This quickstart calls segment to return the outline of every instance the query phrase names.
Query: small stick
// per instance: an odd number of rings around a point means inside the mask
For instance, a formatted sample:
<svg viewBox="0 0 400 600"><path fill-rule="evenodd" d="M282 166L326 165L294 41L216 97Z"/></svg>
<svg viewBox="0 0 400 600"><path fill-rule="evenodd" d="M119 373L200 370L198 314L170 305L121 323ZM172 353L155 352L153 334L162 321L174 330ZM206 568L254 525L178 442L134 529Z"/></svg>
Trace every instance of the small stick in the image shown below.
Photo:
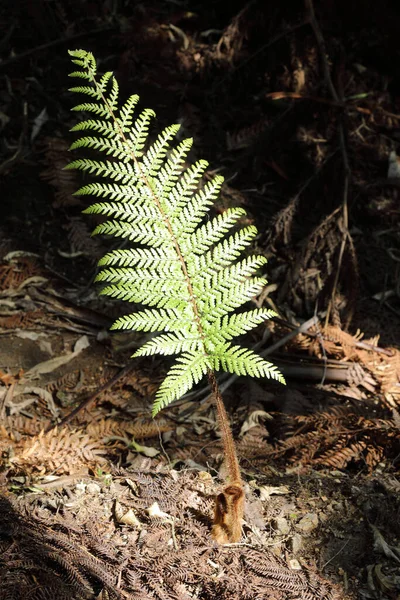
<svg viewBox="0 0 400 600"><path fill-rule="evenodd" d="M390 357L394 357L394 352L368 343L363 341L358 341L354 340L354 347L364 349L386 355L386 356ZM284 326L293 329L296 333L297 336L298 331L292 324L282 319L275 317L274 320ZM315 333L308 331L301 331L309 337L314 338L318 337L320 334ZM324 338L324 334L322 333L323 340L327 338Z"/></svg>
<svg viewBox="0 0 400 600"><path fill-rule="evenodd" d="M331 299L329 303L326 315L325 324L328 324L331 311L333 305L339 279L346 244L350 239L350 235L348 225L348 200L349 188L351 177L351 172L346 144L344 127L342 119L339 122L339 140L344 170L345 174L344 181L342 205L342 216L343 220L342 233L342 238L339 253L338 262L331 294ZM332 81L329 64L327 57L326 44L320 27L315 15L313 0L304 0L306 12L319 49L325 79L332 98L335 103L343 102L343 98L340 97Z"/></svg>
<svg viewBox="0 0 400 600"><path fill-rule="evenodd" d="M84 400L58 423L56 423L48 427L45 431L45 433L52 431L55 427L59 427L64 425L70 422L78 413L84 409L89 407L92 402L104 391L111 387L119 380L132 370L133 370L134 366L132 363L130 363L125 367L87 398Z"/></svg>

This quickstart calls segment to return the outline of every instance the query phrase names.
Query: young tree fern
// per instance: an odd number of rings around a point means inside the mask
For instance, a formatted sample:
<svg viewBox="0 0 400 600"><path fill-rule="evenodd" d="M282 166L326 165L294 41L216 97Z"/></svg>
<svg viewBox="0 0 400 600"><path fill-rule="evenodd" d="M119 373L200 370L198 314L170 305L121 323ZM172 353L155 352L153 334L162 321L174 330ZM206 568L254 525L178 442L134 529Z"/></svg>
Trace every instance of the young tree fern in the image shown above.
<svg viewBox="0 0 400 600"><path fill-rule="evenodd" d="M240 538L244 496L239 466L229 422L214 373L221 370L231 373L284 380L277 368L252 351L232 344L232 339L252 329L275 313L263 308L236 313L235 310L260 293L267 280L256 274L266 261L263 256L252 255L240 258L243 251L250 246L257 232L254 226L237 227L245 212L242 208L231 208L210 220L208 213L223 183L223 177L217 176L203 185L201 179L209 164L201 159L188 168L185 161L193 139L185 139L170 149L180 125L167 126L151 144L148 140L149 125L155 114L149 108L134 116L139 97L133 94L121 108L118 103L118 83L110 71L97 78L95 59L91 53L81 50L70 51L72 61L80 68L69 75L83 80L84 84L70 90L88 97L87 102L78 105L72 110L92 113L94 117L77 124L71 131L86 132L70 148L96 150L111 158L100 160L81 158L75 160L67 167L82 170L97 176L98 181L83 186L76 194L96 196L100 199L84 212L105 215L110 219L97 226L94 232L129 239L135 247L111 251L100 260L97 280L106 284L100 293L147 307L117 319L111 328L159 333L135 352L133 356L164 355L179 355L157 392L153 409L153 415L184 394L206 375L215 399L229 475L229 483L217 498L213 536L220 542L236 541Z"/></svg>

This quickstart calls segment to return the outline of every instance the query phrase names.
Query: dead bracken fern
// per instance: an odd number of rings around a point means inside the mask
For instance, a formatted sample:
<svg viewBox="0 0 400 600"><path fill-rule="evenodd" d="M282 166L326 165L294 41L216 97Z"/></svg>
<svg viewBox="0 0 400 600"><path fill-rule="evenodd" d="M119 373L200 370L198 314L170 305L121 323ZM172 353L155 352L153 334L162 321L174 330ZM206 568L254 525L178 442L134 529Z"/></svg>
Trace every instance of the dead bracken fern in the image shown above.
<svg viewBox="0 0 400 600"><path fill-rule="evenodd" d="M32 439L26 439L19 453L10 458L10 462L13 466L43 474L47 473L68 474L95 467L104 462L107 451L105 444L95 439L84 432L64 429L60 430L55 429L47 433L41 432Z"/></svg>
<svg viewBox="0 0 400 600"><path fill-rule="evenodd" d="M357 343L363 338L363 334L358 331L353 335L343 330L337 326L328 324L323 327L322 331L314 326L309 332L315 333L317 337L313 338L305 336L302 337L307 340L305 344L308 348L308 352L312 355L317 356L321 359L325 355L344 360L352 360L357 359Z"/></svg>
<svg viewBox="0 0 400 600"><path fill-rule="evenodd" d="M34 257L26 256L20 256L13 258L9 261L5 261L0 264L0 291L3 292L10 289L18 289L24 282L32 277L37 276L42 274L36 259Z"/></svg>
<svg viewBox="0 0 400 600"><path fill-rule="evenodd" d="M313 314L317 303L320 310L330 302L336 273L338 255L343 233L343 217L340 208L334 211L314 229L302 245L302 250L297 259L293 260L285 281L279 292L277 302L279 306L289 299L298 314ZM350 320L353 312L356 295L358 278L358 264L353 244L349 234L342 261L339 294L336 290L335 304L332 308L332 313L335 324L340 324L340 312L346 313L346 323Z"/></svg>
<svg viewBox="0 0 400 600"><path fill-rule="evenodd" d="M14 448L8 464L14 469L43 474L47 473L68 474L84 471L88 471L105 462L105 456L118 448L125 448L134 440L140 440L158 436L162 433L173 429L164 419L152 420L121 421L110 417L92 423L78 430L63 429L59 430L55 429L47 433L41 430L44 424L43 420L28 419L20 416L16 418L7 417L5 423L0 429L0 448ZM14 438L17 432L24 433L23 437L18 436L18 441Z"/></svg>
<svg viewBox="0 0 400 600"><path fill-rule="evenodd" d="M171 431L174 427L164 419L142 420L137 419L133 421L122 421L108 417L92 423L86 427L86 432L94 438L99 439L103 439L111 438L116 436L123 437L131 436L135 439L144 439L154 437L158 437L162 432Z"/></svg>
<svg viewBox="0 0 400 600"><path fill-rule="evenodd" d="M132 388L142 396L146 398L154 396L159 386L158 377L154 376L154 374L150 377L138 369L132 369L118 380L117 385L112 389L118 390L124 387L128 387Z"/></svg>
<svg viewBox="0 0 400 600"><path fill-rule="evenodd" d="M364 378L366 389L370 389L368 384L373 383L376 390L381 392L383 399L391 409L400 406L400 349L393 347L382 350L378 346L379 336L365 341L362 334L359 330L353 335L334 325L327 325L323 327L313 327L305 334L300 334L290 341L289 347L291 351L305 350L310 354L319 358L330 357L345 361L352 361L354 367L360 366L368 376L363 378L360 369L361 379L357 380L357 369L354 370L355 385L363 385ZM348 381L350 386L352 381Z"/></svg>
<svg viewBox="0 0 400 600"><path fill-rule="evenodd" d="M387 348L386 350L391 354L378 354L370 352L366 350L358 350L358 361L369 370L379 385L383 398L389 407L397 409L400 405L400 350L397 348Z"/></svg>
<svg viewBox="0 0 400 600"><path fill-rule="evenodd" d="M56 379L50 382L45 386L47 390L52 393L57 391L61 389L64 391L70 391L75 390L79 386L80 388L81 380L83 377L82 371L78 370L74 370L66 373L62 375Z"/></svg>
<svg viewBox="0 0 400 600"><path fill-rule="evenodd" d="M298 207L298 196L296 196L290 200L286 206L279 211L273 218L268 236L268 246L274 251L281 246L286 247L290 245L292 241L292 232L294 224L294 220Z"/></svg>
<svg viewBox="0 0 400 600"><path fill-rule="evenodd" d="M395 420L365 417L352 407L340 406L335 406L311 415L282 415L276 417L279 424L279 439L284 441L276 441L274 450L267 454L278 459L283 459L285 463L290 465L297 464L305 468L318 466L344 470L350 463L357 465L366 466L370 473L383 459L387 461L394 460L400 450L400 435Z"/></svg>
<svg viewBox="0 0 400 600"><path fill-rule="evenodd" d="M31 327L35 324L39 323L43 324L45 319L45 312L39 309L27 312L19 311L9 316L0 316L0 328L5 329L9 329L13 330L18 329L27 329Z"/></svg>
<svg viewBox="0 0 400 600"><path fill-rule="evenodd" d="M41 418L41 419L30 418L22 415L15 415L11 416L5 416L2 421L0 432L0 436L8 439L21 440L21 436L34 436L39 434L43 427L50 424L50 420L47 422Z"/></svg>
<svg viewBox="0 0 400 600"><path fill-rule="evenodd" d="M5 498L0 498L2 526L7 526L7 538L2 540L0 559L0 596L12 600L27 597L43 600L50 598L65 600L75 598L80 600L92 598L97 586L110 591L110 598L117 599L123 598L114 587L115 578L113 574L112 565L103 563L79 544L73 542L67 534L47 527L45 523L26 517L20 516Z"/></svg>
<svg viewBox="0 0 400 600"><path fill-rule="evenodd" d="M212 493L200 476L185 472L157 475L153 472L122 471L114 479L115 492L119 498L135 486L134 508L137 524L129 526L110 520L110 515L99 509L97 522L93 524L91 515L85 512L81 496L81 509L76 515L66 507L54 514L50 508L43 508L40 499L20 499L18 505L0 497L0 597L15 600L26 597L42 600L53 598L82 600L92 598L156 600L186 600L193 598L231 600L250 600L267 597L276 600L334 600L339 597L336 589L306 567L300 571L291 569L287 563L264 548L217 546L206 541L213 504ZM86 502L97 505L98 497L90 496ZM157 506L156 516L149 515L151 506Z"/></svg>
<svg viewBox="0 0 400 600"><path fill-rule="evenodd" d="M263 118L248 126L240 129L240 130L233 133L227 133L227 146L228 150L236 150L246 148L255 142L260 135L266 128L268 123L266 119Z"/></svg>

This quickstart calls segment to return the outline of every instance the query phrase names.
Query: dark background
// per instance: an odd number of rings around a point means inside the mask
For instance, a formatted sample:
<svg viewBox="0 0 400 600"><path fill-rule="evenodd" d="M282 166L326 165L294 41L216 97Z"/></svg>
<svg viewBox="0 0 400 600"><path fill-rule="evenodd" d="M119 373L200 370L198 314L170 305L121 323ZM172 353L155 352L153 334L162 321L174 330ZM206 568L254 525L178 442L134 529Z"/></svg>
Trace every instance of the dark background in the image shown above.
<svg viewBox="0 0 400 600"><path fill-rule="evenodd" d="M396 2L315 2L316 17L323 34L331 80L341 102L335 104L326 77L321 52L302 2L217 2L27 1L1 3L0 75L2 224L3 247L38 252L50 267L74 280L91 277L93 263L61 259L58 249L68 253L71 248L93 253L94 247L88 236L93 223L79 215L85 206L71 199L70 192L80 183L60 174L60 165L70 160L65 148L74 140L68 129L77 121L69 109L77 102L67 90L71 68L67 50L81 47L93 51L101 70L114 70L120 83L122 100L132 93L139 93L143 105L157 110L158 128L179 121L182 125L182 135L195 137L194 157L206 158L226 178L228 185L222 194L221 205L243 204L260 232L259 249L270 258L269 277L276 286L269 297L284 315L308 316L328 308L332 319L346 327L361 328L367 336L379 334L384 342L392 344L399 340L399 180L387 181L389 152L396 151L399 142L400 54L398 43L400 16ZM346 248L339 266L345 173L343 147L349 164L348 226L355 249ZM48 117L32 140L35 121L44 108ZM323 223L337 209L333 225L324 229ZM340 269L336 289L333 280ZM340 127L345 137L340 141Z"/></svg>

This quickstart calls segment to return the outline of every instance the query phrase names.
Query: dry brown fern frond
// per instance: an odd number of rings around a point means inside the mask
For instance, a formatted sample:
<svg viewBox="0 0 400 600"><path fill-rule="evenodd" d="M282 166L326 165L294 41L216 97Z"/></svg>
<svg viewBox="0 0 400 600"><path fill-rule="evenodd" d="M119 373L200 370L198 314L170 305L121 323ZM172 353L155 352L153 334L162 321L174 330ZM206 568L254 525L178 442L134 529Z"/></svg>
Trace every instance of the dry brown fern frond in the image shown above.
<svg viewBox="0 0 400 600"><path fill-rule="evenodd" d="M150 420L120 420L108 418L97 422L93 422L81 429L70 430L65 428L44 433L43 427L50 422L17 416L19 417L6 417L4 424L0 430L0 441L3 448L14 448L9 463L16 468L43 473L72 474L94 468L105 461L105 456L117 448L124 448L133 440L139 440L159 436L162 432L171 431L174 427L164 419Z"/></svg>
<svg viewBox="0 0 400 600"><path fill-rule="evenodd" d="M104 462L104 456L108 450L103 443L81 431L64 429L60 430L54 429L47 433L41 432L33 438L25 438L21 443L21 450L12 457L11 463L20 468L29 469L35 472L45 473L70 474L92 468Z"/></svg>
<svg viewBox="0 0 400 600"><path fill-rule="evenodd" d="M371 373L378 383L384 399L389 407L397 409L400 405L400 350L397 348L386 348L390 355L370 352L366 350L358 350L358 359Z"/></svg>
<svg viewBox="0 0 400 600"><path fill-rule="evenodd" d="M247 416L242 426L239 439L237 445L238 452L241 459L246 459L251 463L252 460L260 458L268 454L272 448L268 442L269 432L266 426L263 422L265 418L270 419L269 414L263 411L261 405L254 402L246 410Z"/></svg>
<svg viewBox="0 0 400 600"><path fill-rule="evenodd" d="M40 309L28 312L19 311L9 316L4 316L0 317L0 328L7 329L26 329L31 327L35 324L44 322L45 315L44 311Z"/></svg>
<svg viewBox="0 0 400 600"><path fill-rule="evenodd" d="M245 564L250 570L263 578L265 584L269 586L265 588L264 597L275 597L271 595L276 590L281 590L290 593L289 597L294 599L315 600L333 600L339 597L338 593L330 584L311 572L303 571L295 571L288 568L282 560L274 559L270 556L266 556L264 552L246 548L244 551L244 558ZM288 598L286 594L281 598Z"/></svg>
<svg viewBox="0 0 400 600"><path fill-rule="evenodd" d="M126 375L120 378L118 382L118 389L125 385L132 388L141 395L146 398L154 396L160 384L157 377L154 376L154 374L150 377L142 372L134 369L129 371Z"/></svg>
<svg viewBox="0 0 400 600"><path fill-rule="evenodd" d="M122 410L131 408L134 406L142 408L146 405L147 408L149 400L153 399L160 384L159 377L154 375L150 377L145 374L141 371L130 369L128 373L123 374L113 386L114 387L101 393L101 401L109 403L113 406Z"/></svg>
<svg viewBox="0 0 400 600"><path fill-rule="evenodd" d="M393 419L367 418L352 407L335 406L311 415L277 415L276 422L277 428L275 446L271 455L277 459L284 459L286 464L307 467L325 466L330 468L343 469L351 463L361 468L367 467L370 472L381 460L394 461L400 450L400 434Z"/></svg>
<svg viewBox="0 0 400 600"><path fill-rule="evenodd" d="M358 330L355 334L351 334L336 326L329 324L322 328L318 326L311 328L307 334L299 334L289 342L288 347L293 351L305 351L321 359L332 356L336 359L353 362L348 363L349 370L347 384L357 386L361 385L370 391L374 390L380 392L389 407L394 408L400 406L400 350L396 348L388 348L382 349L377 346L379 336L367 340L363 340L363 333Z"/></svg>
<svg viewBox="0 0 400 600"><path fill-rule="evenodd" d="M8 261L4 261L0 266L0 291L4 292L11 289L16 290L25 282L32 277L42 275L42 273L36 258L31 256L16 256Z"/></svg>
<svg viewBox="0 0 400 600"><path fill-rule="evenodd" d="M335 303L332 309L336 324L339 311L343 311L347 316L351 316L358 283L358 266L353 244L348 233L346 244L340 265L339 290L334 290L336 274L339 262L339 252L343 237L344 224L343 220L342 209L338 208L325 218L304 241L302 251L289 270L285 281L279 292L277 303L279 305L289 300L298 314L313 314L317 303L320 310L332 301L331 294L335 291Z"/></svg>
<svg viewBox="0 0 400 600"><path fill-rule="evenodd" d="M195 445L191 444L182 447L181 443L178 447L174 447L175 445L173 441L169 448L169 454L172 460L176 463L181 462L185 464L196 463L196 465L204 465L205 470L211 455L213 455L212 449L210 452L210 447L204 448L200 448ZM219 447L218 451L220 454L221 450Z"/></svg>
<svg viewBox="0 0 400 600"><path fill-rule="evenodd" d="M323 436L321 436L319 432L312 431L305 434L292 435L278 444L272 454L273 456L280 457L284 457L291 464L295 464L308 465L312 463L321 446L324 442Z"/></svg>
<svg viewBox="0 0 400 600"><path fill-rule="evenodd" d="M326 452L317 458L316 458L315 463L327 466L336 469L343 469L351 462L358 462L367 448L367 444L364 440L363 442L350 443L350 445L346 445L348 441L347 435L342 438L337 440L334 448ZM371 465L376 466L376 463ZM369 463L374 462L370 460Z"/></svg>
<svg viewBox="0 0 400 600"><path fill-rule="evenodd" d="M136 516L147 532L138 539L139 530L111 521L98 497L81 496L80 511L66 507L56 513L39 497L23 498L19 499L19 511L0 497L0 598L4 594L12 600L22 598L19 590L23 589L27 597L34 597L36 586L41 592L37 600L73 598L79 600L102 596L111 600L131 598L143 600L187 600L194 598L229 600L252 600L266 597L281 600L334 600L336 589L303 564L301 571L291 569L287 563L265 548L257 550L249 545L225 546L210 545L206 540L209 527L207 517L211 515L215 486L207 493L200 475L176 471L160 474L120 470L113 479L114 493L123 498L127 479L137 485L134 499ZM150 519L147 508L157 501L166 518ZM92 520L96 512L96 530L87 522ZM58 579L59 595L51 595ZM27 579L31 585L25 586L24 574L32 575ZM99 481L103 494L106 486ZM67 589L71 595L64 596ZM2 577L7 568L7 577Z"/></svg>
<svg viewBox="0 0 400 600"><path fill-rule="evenodd" d="M83 378L83 371L79 370L75 370L66 373L62 375L55 380L48 383L45 385L46 390L52 393L57 391L61 389L71 391L77 391L78 386L80 387L82 376Z"/></svg>
<svg viewBox="0 0 400 600"><path fill-rule="evenodd" d="M49 137L44 140L45 146L45 152L44 163L46 167L41 173L40 177L55 189L55 199L52 205L56 208L70 206L79 206L82 202L80 197L73 194L79 186L79 181L76 172L69 170L65 170L65 166L71 161L70 157L69 146L62 138Z"/></svg>
<svg viewBox="0 0 400 600"><path fill-rule="evenodd" d="M0 597L10 600L19 600L24 597L40 600L47 600L55 598L59 600L87 600L94 597L97 589L106 588L110 600L123 600L124 596L117 590L115 570L118 564L115 559L106 563L94 556L80 543L73 540L72 535L68 535L56 528L52 529L44 519L39 520L18 513L16 508L5 498L0 498L1 519L0 546ZM8 531L5 538L3 531Z"/></svg>
<svg viewBox="0 0 400 600"><path fill-rule="evenodd" d="M332 356L345 360L352 360L357 358L357 351L356 347L358 342L363 338L363 334L358 330L354 335L342 330L339 326L327 324L323 327L322 332L315 327L310 330L310 333L315 333L318 335L313 344L310 345L309 350L311 353L322 358L323 354L321 346L322 344L326 354Z"/></svg>
<svg viewBox="0 0 400 600"><path fill-rule="evenodd" d="M38 435L42 429L50 423L50 420L47 422L42 419L32 418L21 415L8 415L2 421L2 425L7 435L12 439L20 440L22 435L31 436Z"/></svg>
<svg viewBox="0 0 400 600"><path fill-rule="evenodd" d="M174 430L174 425L168 422L164 419L159 419L145 420L141 419L129 420L119 420L109 417L99 421L90 423L86 429L86 433L95 439L101 439L103 442L110 438L117 437L125 437L129 436L135 439L142 439L154 437L158 437L163 432Z"/></svg>
<svg viewBox="0 0 400 600"><path fill-rule="evenodd" d="M278 212L273 218L267 243L271 250L275 252L278 246L286 247L290 245L292 241L292 231L294 219L297 211L299 201L299 197L296 196L290 200L287 205Z"/></svg>
<svg viewBox="0 0 400 600"><path fill-rule="evenodd" d="M253 433L252 435L247 435L241 440L237 443L237 447L240 459L247 459L251 463L253 459L258 459L266 456L270 454L273 447L267 442L263 436L258 436Z"/></svg>
<svg viewBox="0 0 400 600"><path fill-rule="evenodd" d="M246 148L255 142L261 133L266 129L268 122L266 118L263 118L256 121L256 122L233 133L228 132L226 136L227 142L227 147L229 151L236 150Z"/></svg>

